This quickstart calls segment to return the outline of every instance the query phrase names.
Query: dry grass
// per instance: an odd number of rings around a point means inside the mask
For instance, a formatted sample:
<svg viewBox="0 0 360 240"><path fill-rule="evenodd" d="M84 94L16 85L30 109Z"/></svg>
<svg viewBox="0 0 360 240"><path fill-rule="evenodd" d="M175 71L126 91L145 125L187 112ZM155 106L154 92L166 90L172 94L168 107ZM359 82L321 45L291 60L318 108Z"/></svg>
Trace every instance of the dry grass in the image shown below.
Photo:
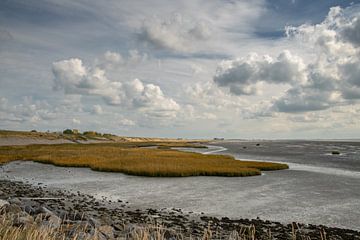
<svg viewBox="0 0 360 240"><path fill-rule="evenodd" d="M69 224L64 224L58 228L42 226L41 221L39 221L29 224L18 226L14 225L12 219L14 218L10 215L2 215L0 218L0 240L69 240L96 240L105 239L97 229L91 230L89 229L89 225L74 228ZM179 231L161 226L163 225L143 224L145 225L132 226L130 231L121 233L122 236L115 239L149 240L164 240L170 238L165 235L171 233L171 239L180 239L207 240L212 239L212 233L210 228L204 230L202 237L196 237L190 236L186 237ZM241 228L239 232L232 233L229 239L246 240L255 240L255 230L253 226Z"/></svg>
<svg viewBox="0 0 360 240"><path fill-rule="evenodd" d="M6 214L4 215L0 215L0 240L83 240L99 240L104 238L97 229L91 230L91 227L87 224L75 227L70 224L62 224L59 228L41 225L42 220L37 218L34 223L31 223L23 225L14 225L13 216ZM211 231L209 223L208 228L204 229L201 237L191 236L186 235L180 231L162 226L158 224L142 224L144 225L131 226L131 231L121 232L119 237L111 239L152 240L160 240L171 239L182 240L186 239L197 240L223 239L234 240L246 240L267 239L272 240L278 238L273 238L273 234L269 229L267 232L263 232L261 237L257 236L255 227L254 225L246 226L242 226L237 230L232 231L230 234L225 236L220 233ZM296 230L293 225L293 230L288 234L289 239L294 239L309 240L313 239L305 233L302 233L302 229ZM314 239L328 240L333 238L328 238L325 230L320 230L319 236Z"/></svg>
<svg viewBox="0 0 360 240"><path fill-rule="evenodd" d="M5 137L3 138L10 137L29 138L33 138L37 139L39 138L51 140L58 139L60 138L60 134L55 133L37 132L19 131L1 130L0 131L0 137Z"/></svg>
<svg viewBox="0 0 360 240"><path fill-rule="evenodd" d="M29 160L61 166L68 167L87 167L97 171L120 172L127 174L156 177L174 177L197 176L248 176L259 175L262 170L277 170L289 168L286 164L282 164L265 162L257 162L239 161L230 156L218 155L205 155L197 153L183 152L170 149L157 149L141 148L138 146L147 146L151 144L147 143L138 144L130 143L108 143L106 144L69 144L47 145L9 146L0 147L0 164L16 160ZM157 145L163 146L161 142Z"/></svg>
<svg viewBox="0 0 360 240"><path fill-rule="evenodd" d="M66 134L51 132L40 132L20 131L0 130L0 138L24 138L37 139L54 140L63 139L71 141L84 141L88 140L86 137L80 134Z"/></svg>

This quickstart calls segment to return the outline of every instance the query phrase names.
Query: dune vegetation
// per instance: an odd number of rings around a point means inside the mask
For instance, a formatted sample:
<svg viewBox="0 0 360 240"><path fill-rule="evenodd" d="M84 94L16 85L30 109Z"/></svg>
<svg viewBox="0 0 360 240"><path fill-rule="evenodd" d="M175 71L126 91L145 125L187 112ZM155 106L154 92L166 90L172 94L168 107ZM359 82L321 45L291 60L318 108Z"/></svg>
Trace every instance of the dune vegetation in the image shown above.
<svg viewBox="0 0 360 240"><path fill-rule="evenodd" d="M80 142L85 143L91 140L95 140L99 142L121 142L119 143L128 142L137 142L141 143L158 142L179 143L208 142L205 140L189 140L185 139L161 138L137 137L118 136L113 134L107 133L102 133L94 131L89 131L81 132L76 129L65 129L64 131L54 132L42 132L34 130L30 131L20 131L4 130L0 130L0 138L14 138L27 139L58 140L60 139L67 140L70 142L74 142L78 143Z"/></svg>
<svg viewBox="0 0 360 240"><path fill-rule="evenodd" d="M119 172L131 175L158 177L210 176L248 176L259 175L263 171L285 169L289 167L285 164L265 162L241 161L237 160L230 156L222 155L204 155L199 153L183 152L171 149L169 147L180 146L184 146L184 143L163 143L145 142L139 143L125 142L123 143L72 144L42 145L12 146L4 146L0 147L0 164L18 160L34 161L44 163L53 164L57 166L70 167L88 167L96 171ZM155 148L145 148L149 146L155 146ZM201 147L201 145L191 145Z"/></svg>

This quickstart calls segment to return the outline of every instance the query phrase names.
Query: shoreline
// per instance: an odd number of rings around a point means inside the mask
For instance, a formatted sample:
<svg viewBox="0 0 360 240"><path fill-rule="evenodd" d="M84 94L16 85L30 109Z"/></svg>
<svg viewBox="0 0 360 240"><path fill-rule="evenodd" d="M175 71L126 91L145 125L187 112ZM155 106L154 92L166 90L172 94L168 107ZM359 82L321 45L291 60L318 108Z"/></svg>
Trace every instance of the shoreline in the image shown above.
<svg viewBox="0 0 360 240"><path fill-rule="evenodd" d="M276 218L270 221L258 219L241 219L218 216L189 212L184 212L180 209L170 208L165 209L151 208L147 208L141 205L133 205L127 202L114 200L94 198L95 195L89 195L69 189L70 191L54 187L44 187L45 185L34 183L30 184L17 181L11 179L5 180L0 180L0 207L2 199L12 204L20 207L25 211L29 203L33 209L40 209L44 207L52 212L56 216L60 217L68 215L77 218L87 216L80 221L90 223L93 218L99 223L112 228L113 233L117 236L122 237L129 233L129 229L140 228L156 224L160 224L173 233L188 239L190 236L201 239L209 225L211 232L216 233L217 238L226 239L235 231L239 231L239 229L249 229L255 227L256 239L269 239L269 232L271 232L273 239L293 239L294 232L299 236L309 236L313 239L322 239L321 235L323 231L327 233L327 239L360 239L360 231L355 229L332 227L321 225L278 222ZM227 149L212 142L210 146L215 146L219 149L212 150L208 149L204 154L210 154L228 150ZM65 223L72 219L61 219ZM133 226L121 228L118 226ZM63 196L60 200L58 196ZM70 215L75 212L75 216ZM67 209L63 210L66 205Z"/></svg>
<svg viewBox="0 0 360 240"><path fill-rule="evenodd" d="M289 168L285 170L296 171L305 171L318 173L330 175L346 176L354 178L360 178L360 172L351 170L335 168L327 167L315 166L308 164L303 164L295 163L287 161L280 161L263 159L249 158L239 156L235 154L231 154L227 153L227 155L231 155L232 156L236 159L243 161L266 162L271 162L288 164ZM216 145L216 143L211 144L213 145L204 145L208 147L210 146L219 148L220 149L211 151L207 152L199 152L203 154L207 154L220 153L228 150L228 149L220 145ZM263 171L261 175L265 174ZM192 152L194 151L188 150ZM331 155L329 154L329 156L333 156Z"/></svg>
<svg viewBox="0 0 360 240"><path fill-rule="evenodd" d="M204 214L186 213L179 209L162 210L147 208L149 209L133 209L129 207L129 203L119 200L115 202L107 199L97 200L93 196L56 189L7 180L0 180L0 199L17 206L21 208L23 212L35 218L37 214L41 213L43 208L48 210L60 219L63 224L71 220L76 225L85 222L90 223L91 221L96 222L100 226L108 226L107 228L111 229L113 236L122 237L126 236L130 230L129 226L142 228L146 225L160 224L173 234L168 238L180 235L185 238L195 237L200 239L204 234L204 229L207 229L217 236L216 239L228 239L233 232L254 227L256 239L269 239L269 231L274 239L292 239L293 235L302 236L309 236L313 239L321 239L321 235L324 231L329 239L360 239L360 232L354 230L328 227L321 225L306 225L298 223L281 224L279 222L256 219L230 219L226 217L218 218ZM104 239L117 239L108 237Z"/></svg>

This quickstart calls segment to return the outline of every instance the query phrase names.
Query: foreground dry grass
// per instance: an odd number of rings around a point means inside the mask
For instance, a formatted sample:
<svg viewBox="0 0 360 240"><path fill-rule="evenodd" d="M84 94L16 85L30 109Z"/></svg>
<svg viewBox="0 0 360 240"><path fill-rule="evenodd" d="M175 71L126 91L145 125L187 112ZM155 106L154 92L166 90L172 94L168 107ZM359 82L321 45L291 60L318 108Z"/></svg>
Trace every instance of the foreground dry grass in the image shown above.
<svg viewBox="0 0 360 240"><path fill-rule="evenodd" d="M166 148L173 146L184 146L179 144L159 143L155 143L130 143L82 144L35 145L21 146L6 146L0 147L0 164L16 160L28 160L68 167L90 167L92 170L101 171L121 172L126 174L156 177L173 177L196 176L251 176L261 174L261 170L277 170L289 168L286 164L282 164L265 162L257 162L239 161L230 156L218 155L205 155L197 153L183 152ZM166 149L142 148L138 146L149 146L156 145Z"/></svg>
<svg viewBox="0 0 360 240"><path fill-rule="evenodd" d="M11 215L0 215L0 240L66 240L99 240L108 239L100 231L96 229L92 232L89 232L89 226L85 224L85 225L74 230L71 224L64 224L57 228L42 225L40 220L36 218L37 224L14 225L13 218ZM123 236L116 239L149 240L165 240L167 231L175 232L173 230L157 224L155 225L147 224L140 226L132 227L132 231L124 233ZM238 231L234 231L229 237L229 239L246 240L255 240L255 227L252 225L247 227L243 227ZM203 231L202 237L185 237L181 232L175 233L175 236L170 239L196 239L209 240L213 238L213 234L209 228ZM115 240L114 237L110 238Z"/></svg>
<svg viewBox="0 0 360 240"><path fill-rule="evenodd" d="M71 224L64 224L57 228L50 226L43 226L40 219L36 219L37 223L33 224L17 225L19 226L14 225L13 216L4 214L6 215L0 215L0 240L66 240L99 240L108 239L97 229L92 232L87 224L77 228L75 231ZM226 239L231 240L250 240L263 239L274 240L273 235L270 230L264 233L260 237L256 235L256 230L254 225L242 226L237 230L235 230L225 237L220 234L212 232L209 227L204 229L202 234L198 237L194 236L186 236L180 231L169 228L156 224L146 224L142 225L132 226L132 230L128 232L124 232L121 237L114 237L110 238L116 240L117 239L122 240L126 239L137 240L164 240L168 239L181 240L187 239L196 240ZM305 233L305 234L295 228L296 227L293 222L291 232L288 239L297 240L295 239L308 240L313 239ZM326 232L323 229L315 239L328 240ZM170 232L172 232L172 238L166 237L166 232Z"/></svg>

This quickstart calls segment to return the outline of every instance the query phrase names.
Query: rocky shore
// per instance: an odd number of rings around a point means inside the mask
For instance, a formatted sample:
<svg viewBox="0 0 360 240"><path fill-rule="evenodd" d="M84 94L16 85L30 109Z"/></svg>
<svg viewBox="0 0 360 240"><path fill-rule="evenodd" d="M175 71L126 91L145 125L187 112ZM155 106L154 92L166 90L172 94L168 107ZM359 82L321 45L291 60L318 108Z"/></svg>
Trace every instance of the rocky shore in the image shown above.
<svg viewBox="0 0 360 240"><path fill-rule="evenodd" d="M12 224L16 226L33 225L55 229L67 227L66 235L71 240L76 233L78 239L88 239L92 237L96 239L136 239L139 232L146 230L150 234L161 231L161 239L207 238L218 239L271 239L309 239L360 239L360 232L346 229L333 228L324 226L306 225L297 223L285 224L257 219L240 219L218 218L201 214L185 213L178 209L132 209L127 203L120 200L115 202L105 199L99 200L89 195L84 195L79 192L73 193L39 186L35 186L20 182L14 182L0 179L0 225L2 216L12 216ZM80 236L76 229L82 229Z"/></svg>

